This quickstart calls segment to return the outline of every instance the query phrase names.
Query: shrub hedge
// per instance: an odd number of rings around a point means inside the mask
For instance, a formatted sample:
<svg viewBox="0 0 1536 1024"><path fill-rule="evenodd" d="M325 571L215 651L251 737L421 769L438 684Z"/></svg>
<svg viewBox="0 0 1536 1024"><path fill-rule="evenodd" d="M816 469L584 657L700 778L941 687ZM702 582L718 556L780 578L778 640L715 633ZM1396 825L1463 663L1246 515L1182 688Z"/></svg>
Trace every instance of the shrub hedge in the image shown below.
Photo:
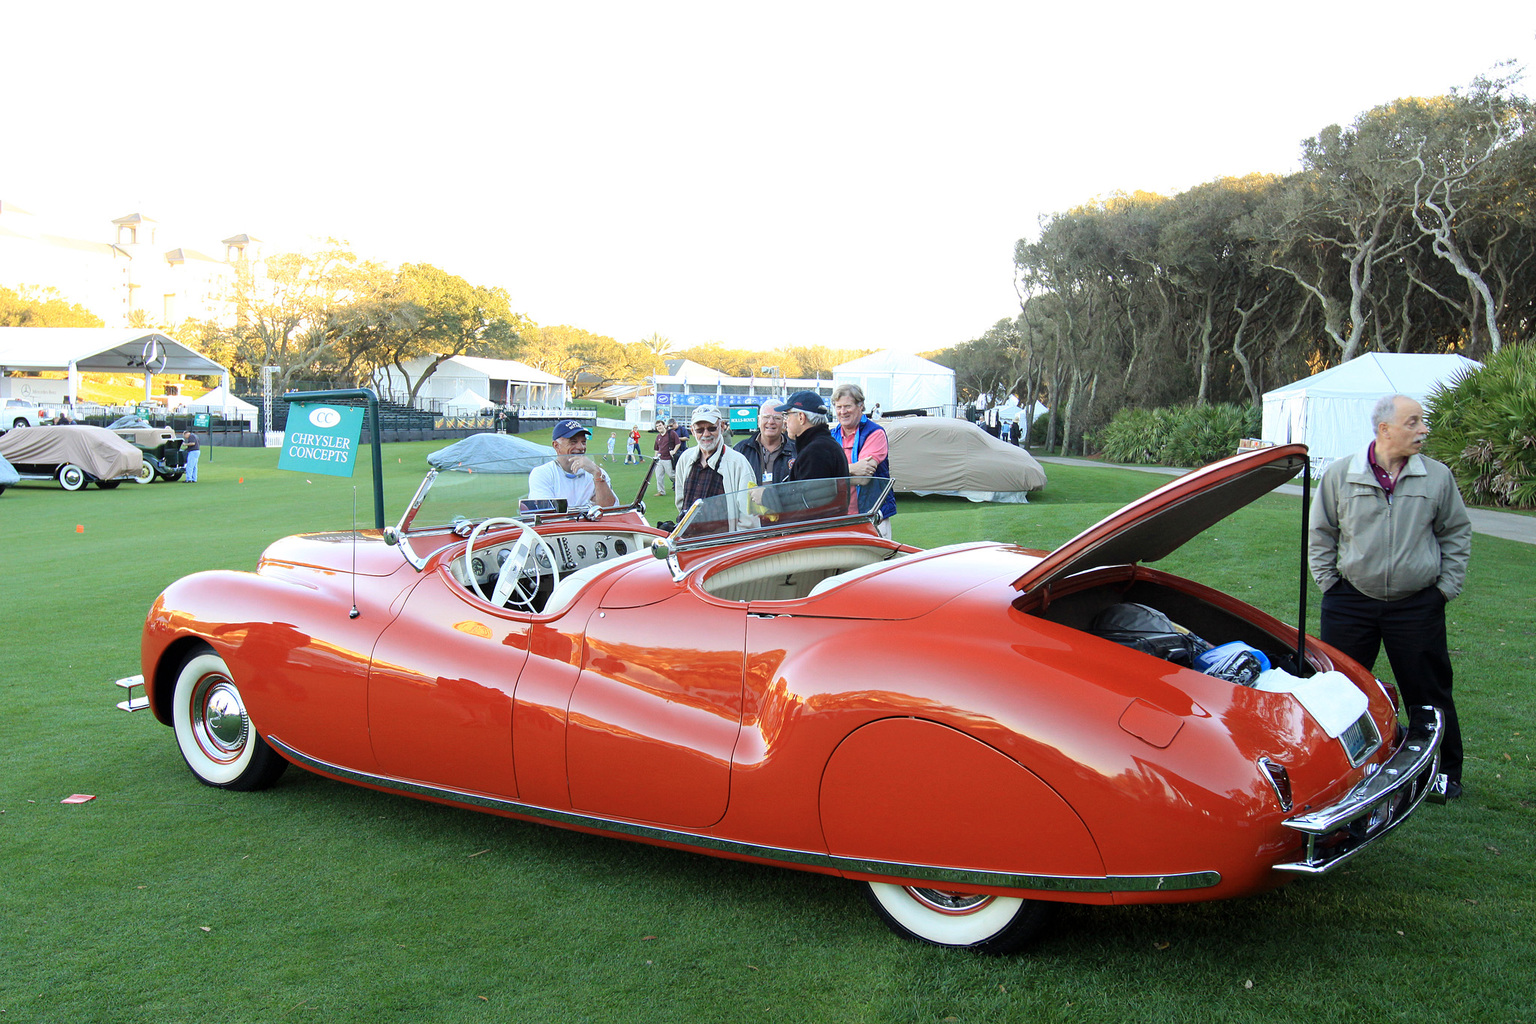
<svg viewBox="0 0 1536 1024"><path fill-rule="evenodd" d="M1154 409L1125 409L1118 413L1099 433L1097 439L1101 455L1111 461L1128 464L1151 464L1178 467L1196 467L1235 454L1242 438L1257 435L1261 428L1261 409L1254 407L1222 404L1196 407L1169 407Z"/></svg>

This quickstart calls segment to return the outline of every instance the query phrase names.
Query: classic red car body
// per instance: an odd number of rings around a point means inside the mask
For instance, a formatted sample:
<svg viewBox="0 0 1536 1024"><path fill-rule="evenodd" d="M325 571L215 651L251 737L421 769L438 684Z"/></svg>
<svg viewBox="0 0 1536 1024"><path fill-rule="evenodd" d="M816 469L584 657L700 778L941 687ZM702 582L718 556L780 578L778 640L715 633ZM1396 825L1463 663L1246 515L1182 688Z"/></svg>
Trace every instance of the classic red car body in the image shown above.
<svg viewBox="0 0 1536 1024"><path fill-rule="evenodd" d="M1230 512L1296 471L1300 446L1230 459L1143 498L1118 525L1096 527L1052 554L981 542L921 551L882 539L858 516L798 534L766 530L689 547L686 522L669 543L636 510L590 519L560 516L536 526L553 556L621 539L627 554L589 564L535 610L499 608L467 586L467 542L487 558L522 528L492 525L468 540L453 532L312 534L273 543L255 573L203 572L176 582L154 603L143 633L143 672L155 716L177 726L184 753L203 781L243 788L251 769L227 778L219 766L260 744L309 769L345 781L530 820L877 883L877 893L906 892L922 904L915 924L886 902L876 907L901 931L944 944L1009 949L1034 928L1010 918L1009 930L945 930L991 900L1158 903L1251 894L1327 868L1405 818L1434 787L1437 736L1415 746L1401 735L1393 695L1367 673L1317 641L1308 641L1301 675L1338 670L1361 692L1380 740L1357 762L1292 695L1240 686L1089 634L1087 619L1111 600L1159 606L1197 634L1249 643L1281 659L1298 644L1295 629L1227 595L1142 565L1204 528L1211 493ZM214 682L197 691L184 666L209 648L223 663L201 669ZM1347 822L1302 828L1296 819L1346 804ZM808 595L795 577L832 568L842 572ZM1383 789L1386 763L1405 780ZM662 541L665 561L642 550Z"/></svg>

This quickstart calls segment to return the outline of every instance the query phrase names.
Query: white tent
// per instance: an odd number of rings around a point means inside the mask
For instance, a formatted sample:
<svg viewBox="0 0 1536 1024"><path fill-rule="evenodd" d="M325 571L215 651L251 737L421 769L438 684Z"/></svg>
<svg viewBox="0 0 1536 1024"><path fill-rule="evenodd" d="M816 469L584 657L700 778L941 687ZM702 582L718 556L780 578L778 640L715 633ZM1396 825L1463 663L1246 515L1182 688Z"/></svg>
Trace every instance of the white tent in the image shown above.
<svg viewBox="0 0 1536 1024"><path fill-rule="evenodd" d="M151 395L151 379L154 374L220 375L228 384L228 369L158 331L144 329L0 327L0 371L67 371L66 395L78 401L80 372L140 373L144 375L146 399Z"/></svg>
<svg viewBox="0 0 1536 1024"><path fill-rule="evenodd" d="M833 375L835 382L856 384L864 391L866 412L871 412L878 403L883 413L895 410L922 409L942 415L952 414L956 399L955 371L929 360L885 349L834 367Z"/></svg>
<svg viewBox="0 0 1536 1024"><path fill-rule="evenodd" d="M195 398L186 399L184 403L185 410L190 413L205 412L212 414L218 414L229 420L240 419L255 426L258 418L256 406L237 397L221 386Z"/></svg>
<svg viewBox="0 0 1536 1024"><path fill-rule="evenodd" d="M489 400L467 387L455 397L444 404L444 410L450 415L475 415L492 404Z"/></svg>
<svg viewBox="0 0 1536 1024"><path fill-rule="evenodd" d="M1372 435L1370 416L1373 406L1383 396L1400 393L1427 405L1429 393L1439 384L1448 384L1460 373L1480 368L1482 364L1458 355L1389 353L1370 353L1263 395L1262 440L1273 443L1306 442L1315 461L1324 462L1347 455L1367 445Z"/></svg>
<svg viewBox="0 0 1536 1024"><path fill-rule="evenodd" d="M567 384L563 378L513 360L465 356L456 356L445 360L420 385L415 402L417 408L430 409L443 405L469 389L490 399L485 404L518 406L524 409L563 409L567 402ZM387 364L375 371L372 382L382 398L400 401L436 358L423 356L405 362L403 375L393 366Z"/></svg>

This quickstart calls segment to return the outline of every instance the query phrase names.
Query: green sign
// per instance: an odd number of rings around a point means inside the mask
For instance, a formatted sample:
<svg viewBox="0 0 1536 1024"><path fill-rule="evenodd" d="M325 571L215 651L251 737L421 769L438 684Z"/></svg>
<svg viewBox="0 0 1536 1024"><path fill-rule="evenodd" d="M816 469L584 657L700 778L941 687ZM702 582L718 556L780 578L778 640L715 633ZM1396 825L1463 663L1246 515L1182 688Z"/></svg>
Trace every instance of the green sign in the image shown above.
<svg viewBox="0 0 1536 1024"><path fill-rule="evenodd" d="M751 406L733 406L728 408L729 420L729 426L732 431L752 432L756 430L759 410L757 405Z"/></svg>
<svg viewBox="0 0 1536 1024"><path fill-rule="evenodd" d="M193 413L193 428L206 429L210 426L210 414L205 412L203 413Z"/></svg>
<svg viewBox="0 0 1536 1024"><path fill-rule="evenodd" d="M353 476L359 437L364 416L363 409L322 404L312 405L290 404L285 438L278 462L279 469L339 476Z"/></svg>

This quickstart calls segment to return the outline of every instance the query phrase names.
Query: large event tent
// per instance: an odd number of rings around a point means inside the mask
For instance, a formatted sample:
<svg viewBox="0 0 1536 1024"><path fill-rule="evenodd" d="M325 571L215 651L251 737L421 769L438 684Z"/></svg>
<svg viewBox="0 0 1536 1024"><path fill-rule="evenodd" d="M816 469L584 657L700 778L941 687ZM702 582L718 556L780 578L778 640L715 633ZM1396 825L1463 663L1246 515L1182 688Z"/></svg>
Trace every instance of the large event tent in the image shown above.
<svg viewBox="0 0 1536 1024"><path fill-rule="evenodd" d="M927 410L932 415L952 415L956 400L955 374L953 370L921 357L883 350L834 367L833 376L837 384L849 383L858 385L864 392L866 412L872 412L877 403L883 412L898 410Z"/></svg>
<svg viewBox="0 0 1536 1024"><path fill-rule="evenodd" d="M71 402L78 401L80 372L143 373L149 398L152 374L221 376L227 389L229 370L185 345L155 330L106 328L50 328L0 327L0 371L67 372L67 396ZM150 366L145 365L146 356L150 357Z"/></svg>
<svg viewBox="0 0 1536 1024"><path fill-rule="evenodd" d="M1480 368L1481 364L1459 355L1390 353L1369 353L1263 395L1262 440L1276 444L1295 442L1307 443L1312 459L1323 462L1345 456L1363 447L1371 438L1370 412L1383 395L1402 394L1427 405L1430 392L1438 385L1451 383L1459 374Z"/></svg>

